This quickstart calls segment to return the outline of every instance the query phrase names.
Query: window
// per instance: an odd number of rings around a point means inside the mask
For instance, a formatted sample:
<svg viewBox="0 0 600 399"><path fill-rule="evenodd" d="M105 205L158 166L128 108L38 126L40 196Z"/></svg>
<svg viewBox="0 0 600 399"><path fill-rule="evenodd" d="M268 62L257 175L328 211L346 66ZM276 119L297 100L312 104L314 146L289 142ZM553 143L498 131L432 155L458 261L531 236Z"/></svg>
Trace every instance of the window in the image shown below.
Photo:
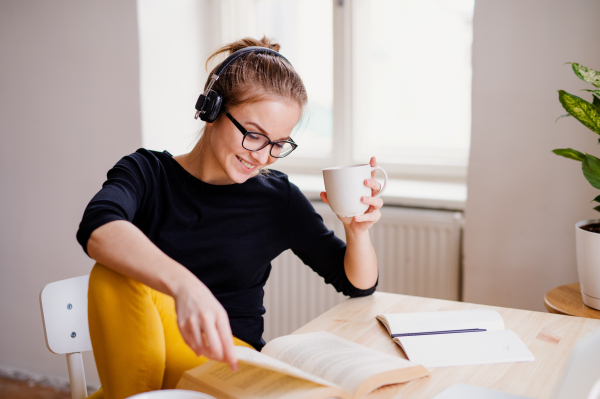
<svg viewBox="0 0 600 399"><path fill-rule="evenodd" d="M227 0L221 2L222 43L228 43L244 37L260 38L264 35L270 38L275 38L281 46L281 52L292 64L302 78L308 93L309 102L303 123L299 124L292 136L296 142L302 143L289 160L316 158L323 160L332 159L333 131L333 8L330 0ZM278 166L283 164L283 160L278 162Z"/></svg>
<svg viewBox="0 0 600 399"><path fill-rule="evenodd" d="M471 109L471 59L473 0L355 0L353 4L352 33L352 90L353 104L352 115L354 158L364 160L376 153L379 162L398 175L427 175L455 177L465 176L469 152Z"/></svg>
<svg viewBox="0 0 600 399"><path fill-rule="evenodd" d="M475 0L230 0L195 2L180 0L170 4L171 10L177 2L184 21L201 12L201 20L209 26L203 32L206 43L198 44L182 36L180 46L196 45L203 48L205 58L220 45L247 36L259 38L264 35L275 38L282 46L281 50L302 76L308 92L309 102L306 118L293 135L299 146L293 155L277 162L276 167L288 173L319 173L326 166L366 162L374 154L392 177L461 182L465 180L470 138L472 19ZM144 90L150 95L152 90L142 74L142 95L144 146L148 143L146 131L157 125L146 120L158 116L145 105ZM145 35L143 16L152 14L141 10L140 15L140 36L143 72L144 68L144 37L157 41L160 36L156 32ZM193 90L195 96L186 95L185 111L190 111L200 90ZM180 54L189 53L194 67L198 66L197 51L187 48ZM159 1L137 1L140 8L158 7ZM179 28L164 31L169 37L178 32L189 35L179 22ZM171 55L177 39L171 39L168 48ZM187 121L186 138L194 141ZM170 61L174 66L186 61L181 58ZM183 106L181 94L177 100L177 106ZM207 78L204 72L199 79Z"/></svg>

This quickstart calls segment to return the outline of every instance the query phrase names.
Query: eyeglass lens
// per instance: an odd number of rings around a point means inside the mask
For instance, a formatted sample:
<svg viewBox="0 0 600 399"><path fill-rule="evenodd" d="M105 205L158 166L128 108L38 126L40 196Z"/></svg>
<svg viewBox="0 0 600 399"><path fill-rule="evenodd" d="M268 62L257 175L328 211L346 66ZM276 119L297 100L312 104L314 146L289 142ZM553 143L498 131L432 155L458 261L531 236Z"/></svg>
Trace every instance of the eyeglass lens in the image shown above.
<svg viewBox="0 0 600 399"><path fill-rule="evenodd" d="M267 137L258 133L250 132L245 135L243 140L242 145L245 149L252 151L256 151L261 149L268 145L269 141ZM281 142L274 142L270 151L270 155L274 157L283 157L289 154L294 149L293 145L287 142L279 141Z"/></svg>

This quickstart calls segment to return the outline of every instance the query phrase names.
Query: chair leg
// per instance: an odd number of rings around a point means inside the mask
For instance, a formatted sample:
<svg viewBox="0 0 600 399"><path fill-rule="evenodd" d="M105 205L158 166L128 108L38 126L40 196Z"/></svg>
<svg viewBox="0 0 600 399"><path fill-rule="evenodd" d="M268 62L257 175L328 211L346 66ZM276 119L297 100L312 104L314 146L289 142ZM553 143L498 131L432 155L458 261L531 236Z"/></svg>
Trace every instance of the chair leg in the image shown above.
<svg viewBox="0 0 600 399"><path fill-rule="evenodd" d="M85 399L87 396L87 390L85 377L82 356L81 352L77 352L73 353L68 353L66 354L69 377L71 388L72 399Z"/></svg>

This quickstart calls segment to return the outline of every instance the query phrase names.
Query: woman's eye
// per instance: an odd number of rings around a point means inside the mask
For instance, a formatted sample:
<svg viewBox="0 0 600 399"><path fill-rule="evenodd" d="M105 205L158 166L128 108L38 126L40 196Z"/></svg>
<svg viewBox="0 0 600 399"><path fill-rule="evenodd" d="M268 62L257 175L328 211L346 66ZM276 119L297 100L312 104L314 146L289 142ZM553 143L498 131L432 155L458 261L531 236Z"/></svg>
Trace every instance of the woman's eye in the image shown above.
<svg viewBox="0 0 600 399"><path fill-rule="evenodd" d="M262 140L262 138L259 134L249 133L246 135L246 139L254 141L258 141Z"/></svg>
<svg viewBox="0 0 600 399"><path fill-rule="evenodd" d="M283 148L286 143L284 142L275 142L274 145L276 148L281 149Z"/></svg>

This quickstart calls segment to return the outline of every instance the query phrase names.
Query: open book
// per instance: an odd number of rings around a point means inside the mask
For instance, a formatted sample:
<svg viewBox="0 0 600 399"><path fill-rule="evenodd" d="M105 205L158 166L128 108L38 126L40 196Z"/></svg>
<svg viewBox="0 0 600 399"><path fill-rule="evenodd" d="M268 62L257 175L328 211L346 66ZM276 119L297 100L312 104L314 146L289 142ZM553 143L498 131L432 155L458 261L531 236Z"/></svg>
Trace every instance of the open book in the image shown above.
<svg viewBox="0 0 600 399"><path fill-rule="evenodd" d="M392 338L404 351L408 359L422 364L426 367L438 367L528 361L536 360L533 355L517 335L512 331L504 329L504 321L498 312L486 309L411 313L382 314L377 316L378 320L386 327Z"/></svg>
<svg viewBox="0 0 600 399"><path fill-rule="evenodd" d="M326 332L281 336L269 342L260 352L244 347L235 347L239 362L238 372L233 372L226 363L210 361L185 373L176 388L200 391L219 398L328 398L332 397L347 398L360 398L369 392L383 385L405 382L430 375L424 367L401 358L383 353Z"/></svg>

